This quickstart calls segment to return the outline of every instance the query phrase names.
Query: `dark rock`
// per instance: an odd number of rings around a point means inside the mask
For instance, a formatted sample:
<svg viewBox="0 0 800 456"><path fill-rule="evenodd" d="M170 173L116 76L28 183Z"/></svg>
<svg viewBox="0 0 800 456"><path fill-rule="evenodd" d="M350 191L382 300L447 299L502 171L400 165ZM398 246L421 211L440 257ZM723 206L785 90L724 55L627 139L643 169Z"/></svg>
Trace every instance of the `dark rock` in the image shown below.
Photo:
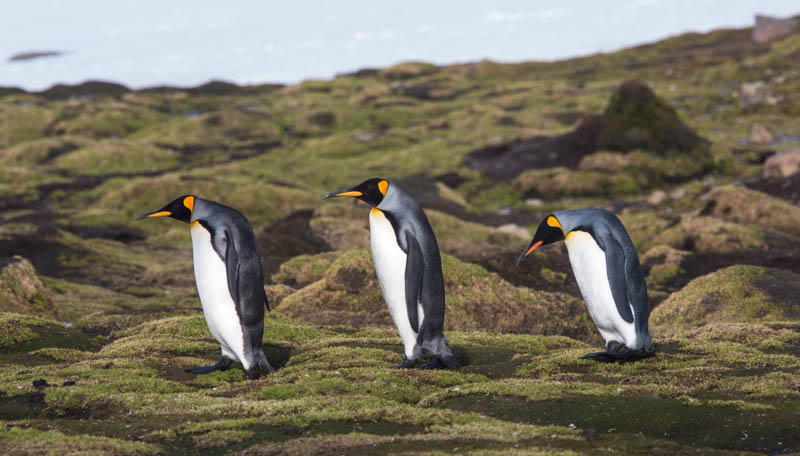
<svg viewBox="0 0 800 456"><path fill-rule="evenodd" d="M16 95L28 93L24 90L16 87L0 87L0 97L3 97L11 95Z"/></svg>
<svg viewBox="0 0 800 456"><path fill-rule="evenodd" d="M76 385L76 382L71 380L69 380L64 382L63 382L62 386L66 387L68 386L72 386Z"/></svg>
<svg viewBox="0 0 800 456"><path fill-rule="evenodd" d="M45 398L45 394L40 392L35 392L37 393L32 393L26 397L29 403L34 403L43 402Z"/></svg>
<svg viewBox="0 0 800 456"><path fill-rule="evenodd" d="M42 96L48 99L66 99L80 97L87 97L92 98L106 96L115 97L130 92L129 88L123 85L115 83L102 81L88 81L77 85L73 85L57 84L39 93Z"/></svg>
<svg viewBox="0 0 800 456"><path fill-rule="evenodd" d="M602 115L600 134L598 138L598 147L602 149L625 152L637 149L662 154L670 152L677 152L689 154L707 150L710 143L698 135L682 122L674 109L664 100L656 96L646 84L634 80L622 83L612 96L608 106Z"/></svg>
<svg viewBox="0 0 800 456"><path fill-rule="evenodd" d="M45 379L37 379L39 380L34 380L32 383L34 387L38 390L42 390L51 386Z"/></svg>

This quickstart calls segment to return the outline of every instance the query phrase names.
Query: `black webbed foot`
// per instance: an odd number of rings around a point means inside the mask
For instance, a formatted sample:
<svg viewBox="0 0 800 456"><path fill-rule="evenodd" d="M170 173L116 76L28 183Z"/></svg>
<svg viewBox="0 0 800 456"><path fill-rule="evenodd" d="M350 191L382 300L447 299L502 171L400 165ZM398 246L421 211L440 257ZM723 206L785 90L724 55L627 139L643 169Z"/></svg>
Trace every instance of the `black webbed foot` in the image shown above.
<svg viewBox="0 0 800 456"><path fill-rule="evenodd" d="M422 366L421 369L427 370L442 369L456 369L460 367L460 364L457 359L453 356L445 358L439 358L437 357L430 363Z"/></svg>
<svg viewBox="0 0 800 456"><path fill-rule="evenodd" d="M447 367L446 366L442 361L437 358L435 358L432 362L421 366L421 369L426 370L431 370L444 369Z"/></svg>
<svg viewBox="0 0 800 456"><path fill-rule="evenodd" d="M276 372L274 368L270 364L267 360L265 356L262 354L256 363L246 370L246 378L249 380L255 380L261 377L262 374L271 374Z"/></svg>
<svg viewBox="0 0 800 456"><path fill-rule="evenodd" d="M223 356L216 364L207 366L191 367L186 369L186 372L197 374L208 374L217 370L221 371L225 371L229 368L233 361L232 359L225 356Z"/></svg>
<svg viewBox="0 0 800 456"><path fill-rule="evenodd" d="M416 363L416 359L413 360L409 360L404 354L400 365L394 366L392 366L392 368L397 369L409 369L414 367Z"/></svg>
<svg viewBox="0 0 800 456"><path fill-rule="evenodd" d="M654 356L655 354L655 349L652 345L635 350L629 348L623 344L616 341L609 341L604 352L591 353L583 356L582 359L590 359L595 361L607 363L616 362L624 363L625 362L630 362Z"/></svg>
<svg viewBox="0 0 800 456"><path fill-rule="evenodd" d="M585 355L580 358L583 359L588 359L593 360L598 362L609 363L617 361L617 359L606 352L598 352L594 353L590 353Z"/></svg>

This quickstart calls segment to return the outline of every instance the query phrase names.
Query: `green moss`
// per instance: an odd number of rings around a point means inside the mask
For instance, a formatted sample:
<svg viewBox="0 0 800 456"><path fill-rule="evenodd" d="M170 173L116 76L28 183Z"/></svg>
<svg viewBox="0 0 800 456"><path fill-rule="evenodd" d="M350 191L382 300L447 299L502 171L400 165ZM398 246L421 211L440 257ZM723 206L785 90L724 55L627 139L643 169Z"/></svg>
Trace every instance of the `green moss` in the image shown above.
<svg viewBox="0 0 800 456"><path fill-rule="evenodd" d="M798 318L793 305L795 292L800 284L800 276L785 270L740 265L722 269L696 279L691 282L682 290L674 294L654 310L651 316L651 324L655 326L662 325L695 326L713 322L740 322L777 321Z"/></svg>
<svg viewBox="0 0 800 456"><path fill-rule="evenodd" d="M0 312L0 328L2 328L0 340L0 349L6 352L25 352L47 347L60 347L64 348L79 347L87 347L89 342L87 337L76 331L65 328L63 324L40 318L5 312Z"/></svg>
<svg viewBox="0 0 800 456"><path fill-rule="evenodd" d="M321 279L331 264L337 257L338 253L332 252L313 255L301 255L293 258L286 262L281 264L279 272L271 276L274 282L285 284L292 286L304 286Z"/></svg>
<svg viewBox="0 0 800 456"><path fill-rule="evenodd" d="M126 455L152 454L162 451L158 446L142 442L94 436L85 434L69 435L56 431L47 431L35 429L28 429L6 425L0 425L0 448L7 454L27 454L31 453L64 454L101 454L99 453Z"/></svg>

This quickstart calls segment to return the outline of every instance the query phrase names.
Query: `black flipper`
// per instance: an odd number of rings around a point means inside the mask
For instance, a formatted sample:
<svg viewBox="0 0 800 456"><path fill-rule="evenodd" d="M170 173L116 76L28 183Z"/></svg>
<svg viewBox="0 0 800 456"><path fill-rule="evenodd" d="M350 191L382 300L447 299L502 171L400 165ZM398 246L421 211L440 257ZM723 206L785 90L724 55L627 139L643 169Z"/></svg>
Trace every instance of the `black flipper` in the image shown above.
<svg viewBox="0 0 800 456"><path fill-rule="evenodd" d="M406 232L405 240L406 238L407 256L405 274L405 296L409 321L413 330L417 333L419 333L418 305L422 279L424 266L424 261L421 249L416 239L410 232Z"/></svg>
<svg viewBox="0 0 800 456"><path fill-rule="evenodd" d="M191 373L200 374L208 374L217 370L224 371L228 369L233 362L233 360L227 356L223 356L216 364L207 366L193 367L187 368L186 371Z"/></svg>
<svg viewBox="0 0 800 456"><path fill-rule="evenodd" d="M225 254L225 261L227 276L227 280L229 291L234 303L238 306L240 294L239 293L239 260L234 241L229 230L225 228L224 235L224 240L226 241Z"/></svg>
<svg viewBox="0 0 800 456"><path fill-rule="evenodd" d="M603 236L601 247L604 251L606 256L607 274L613 298L615 302L618 313L626 322L631 323L634 321L628 292L627 267L626 257L622 247L618 241L610 236Z"/></svg>

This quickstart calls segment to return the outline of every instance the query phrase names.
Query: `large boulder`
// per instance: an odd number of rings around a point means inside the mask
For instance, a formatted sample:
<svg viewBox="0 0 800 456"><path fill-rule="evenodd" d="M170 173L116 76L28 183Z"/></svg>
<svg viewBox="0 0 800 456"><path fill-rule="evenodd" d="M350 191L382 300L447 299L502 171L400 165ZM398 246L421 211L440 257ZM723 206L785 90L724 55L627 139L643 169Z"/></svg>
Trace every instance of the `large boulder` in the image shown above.
<svg viewBox="0 0 800 456"><path fill-rule="evenodd" d="M752 36L753 41L757 43L766 43L773 40L787 35L793 31L797 26L797 21L791 18L787 19L783 19L779 18L762 15L756 15L755 20L755 25L753 29Z"/></svg>
<svg viewBox="0 0 800 456"><path fill-rule="evenodd" d="M764 163L763 176L765 178L778 178L790 176L800 172L800 149L796 148L786 152L770 156Z"/></svg>
<svg viewBox="0 0 800 456"><path fill-rule="evenodd" d="M786 270L745 265L737 265L718 270L692 280L683 289L674 293L653 311L650 319L651 327L665 326L686 327L696 327L711 323L738 322L789 321L800 318L800 275Z"/></svg>
<svg viewBox="0 0 800 456"><path fill-rule="evenodd" d="M54 317L55 313L53 305L47 295L43 284L37 275L31 262L20 256L0 258L0 311L32 315Z"/></svg>

